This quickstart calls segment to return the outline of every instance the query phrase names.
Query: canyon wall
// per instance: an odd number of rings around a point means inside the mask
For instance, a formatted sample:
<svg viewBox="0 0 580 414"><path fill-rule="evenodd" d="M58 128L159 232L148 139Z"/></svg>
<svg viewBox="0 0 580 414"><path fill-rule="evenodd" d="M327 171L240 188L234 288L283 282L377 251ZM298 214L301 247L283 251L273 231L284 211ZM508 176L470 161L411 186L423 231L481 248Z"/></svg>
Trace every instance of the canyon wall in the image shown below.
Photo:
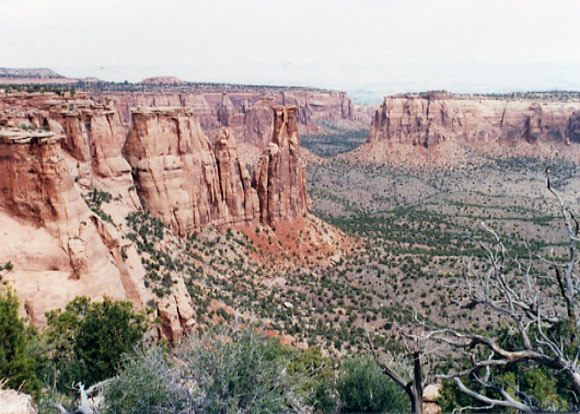
<svg viewBox="0 0 580 414"><path fill-rule="evenodd" d="M478 143L495 140L507 143L521 141L532 143L551 140L565 142L575 135L571 131L572 120L577 118L577 113L580 109L580 102L566 102L515 100L460 98L445 94L440 95L434 94L426 97L387 97L372 119L368 143L384 140L400 143L430 147L448 140L456 140L471 143Z"/></svg>
<svg viewBox="0 0 580 414"><path fill-rule="evenodd" d="M131 125L131 108L138 107L180 106L190 108L199 121L204 132L213 140L220 127L228 127L232 129L237 140L258 145L262 148L266 146L271 135L273 122L272 109L275 105L297 105L299 109L296 114L299 128L302 133L313 133L324 132L321 121L328 120L361 121L366 124L369 118L365 111L358 111L345 92L272 88L254 88L250 91L246 90L232 90L224 93L217 87L212 90L193 92L189 92L185 89L179 92L96 92L89 95L98 100L113 100L126 131Z"/></svg>
<svg viewBox="0 0 580 414"><path fill-rule="evenodd" d="M84 201L70 174L60 142L63 138L50 132L0 127L0 263L12 262L18 271L11 272L7 277L24 301L26 309L34 323L44 323L44 311L63 306L78 295L89 295L95 298L106 296L121 299L130 299L140 306L142 302L143 293L138 280L140 262L116 263L115 256L120 257L120 249L131 247L122 243L114 227L109 223L105 223L92 213ZM131 276L129 268L137 270Z"/></svg>
<svg viewBox="0 0 580 414"><path fill-rule="evenodd" d="M300 219L307 211L304 169L298 155L298 107L276 107L270 99L260 100L243 115L253 119L255 142L266 147L253 180L239 159L234 126L239 131L251 124L245 121L242 129L239 123L240 114L232 111L227 96L218 95L225 108L220 113L221 122L234 127L218 128L213 146L190 107L138 107L132 110L130 128L126 135L116 101L98 102L82 94L59 96L53 93L0 93L0 263L12 262L15 270L2 274L3 278L14 286L34 323L43 325L46 310L62 307L77 296L85 295L98 299L106 295L114 299L128 299L141 306L154 300L163 323L160 331L167 339L176 340L194 324L191 301L183 280L177 280L170 293L159 299L146 282L148 255L136 248L126 218L142 207L171 228L176 235L191 235L207 225L252 227L260 224L273 225L279 221ZM107 197L108 202L94 204L101 197Z"/></svg>
<svg viewBox="0 0 580 414"><path fill-rule="evenodd" d="M202 226L212 223L217 225L252 220L254 215L252 195L243 191L242 173L240 173L235 144L222 138L219 147L220 169L210 143L191 110L183 107L165 107L163 108L139 108L133 111L133 123L128 135L123 151L132 168L135 182L139 196L145 206L153 215L172 227L177 234L184 236L200 230Z"/></svg>
<svg viewBox="0 0 580 414"><path fill-rule="evenodd" d="M64 138L62 145L66 155L72 157L73 174L88 187L106 188L110 192L122 195L126 202L135 207L139 207L139 201L125 190L133 185L129 164L122 156L121 152L125 139L125 131L113 102L98 103L81 95L77 97L61 97L54 94L33 93L25 94L10 94L0 98L0 125L31 129L39 129L51 131Z"/></svg>
<svg viewBox="0 0 580 414"><path fill-rule="evenodd" d="M257 194L251 183L251 178L245 167L241 163L238 156L236 142L232 130L228 128L223 128L219 131L214 145L215 149L215 156L220 179L221 196L227 207L229 214L230 220L237 224L242 223L249 223L253 221L258 217L259 207Z"/></svg>
<svg viewBox="0 0 580 414"><path fill-rule="evenodd" d="M463 97L445 93L432 93L427 95L387 97L373 116L368 141L347 157L354 160L377 162L392 162L409 166L425 162L439 164L449 163L459 165L468 163L474 152L494 157L519 156L551 157L555 154L562 154L571 159L577 160L579 152L569 147L580 140L580 102L519 99L497 99L490 97Z"/></svg>
<svg viewBox="0 0 580 414"><path fill-rule="evenodd" d="M258 222L269 224L302 216L307 211L305 170L300 159L296 106L274 106L272 110L274 122L271 140L261 157L252 180L237 156L237 148L232 129L222 127L216 138L214 154L211 144L190 109L181 107L141 108L132 111L133 121L123 151L132 169L134 181L142 203L153 215L169 226L178 234L184 236L197 232L206 225L254 224Z"/></svg>

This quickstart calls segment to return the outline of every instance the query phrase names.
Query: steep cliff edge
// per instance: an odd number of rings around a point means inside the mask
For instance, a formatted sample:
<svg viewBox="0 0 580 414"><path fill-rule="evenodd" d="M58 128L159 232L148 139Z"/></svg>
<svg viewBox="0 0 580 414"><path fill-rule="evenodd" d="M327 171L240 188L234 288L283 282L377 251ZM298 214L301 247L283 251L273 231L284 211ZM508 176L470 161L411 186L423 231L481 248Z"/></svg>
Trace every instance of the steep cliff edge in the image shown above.
<svg viewBox="0 0 580 414"><path fill-rule="evenodd" d="M251 178L245 167L241 163L239 159L235 139L232 130L227 128L222 128L219 132L214 145L215 155L220 179L221 195L225 203L232 221L236 223L248 223L253 221L258 217L259 209L259 204L257 194L255 190L251 185Z"/></svg>
<svg viewBox="0 0 580 414"><path fill-rule="evenodd" d="M213 140L221 127L231 127L238 142L247 142L264 148L267 144L272 131L271 108L275 105L286 105L290 104L298 106L297 119L300 131L304 133L315 133L324 132L323 121L342 121L356 123L356 127L367 125L370 119L366 111L359 111L344 92L311 90L296 88L287 89L262 87L248 88L225 86L221 87L218 85L214 87L198 88L192 86L168 87L162 92L92 92L88 95L100 100L113 100L125 129L128 130L131 124L131 108L141 107L182 106L191 109L206 135Z"/></svg>
<svg viewBox="0 0 580 414"><path fill-rule="evenodd" d="M46 130L51 131L63 137L62 146L66 150L64 154L71 157L70 166L76 176L84 180L88 187L106 188L110 192L123 195L124 200L132 207L138 207L138 199L128 193L127 189L133 185L129 165L121 155L121 151L125 138L125 133L118 114L112 102L98 103L81 95L64 97L53 94L27 93L0 95L0 125Z"/></svg>
<svg viewBox="0 0 580 414"><path fill-rule="evenodd" d="M272 140L260 158L253 179L253 185L257 191L260 204L260 218L263 223L272 225L279 221L302 217L307 211L306 178L305 170L299 155L299 143L297 119L298 106L274 106L274 130Z"/></svg>
<svg viewBox="0 0 580 414"><path fill-rule="evenodd" d="M133 111L133 124L126 141L123 151L131 167L138 194L144 205L152 214L168 225L179 235L188 235L209 223L225 221L226 207L222 200L218 170L210 142L201 129L199 122L192 115L192 111L185 108L163 107L165 108L138 108Z"/></svg>
<svg viewBox="0 0 580 414"><path fill-rule="evenodd" d="M235 139L231 129L221 129L217 135L214 155L210 143L190 109L182 108L138 108L133 111L133 125L128 135L123 152L131 165L137 190L143 204L153 215L168 225L179 235L188 235L209 224L219 225L263 222L268 225L280 220L301 217L307 211L305 170L300 159L297 120L297 106L274 106L273 111L273 132L271 140L261 157L251 183L248 173L239 161Z"/></svg>
<svg viewBox="0 0 580 414"><path fill-rule="evenodd" d="M60 144L61 138L51 132L39 131L27 131L11 128L0 128L0 229L0 262L12 261L15 270L9 274L7 280L13 283L19 295L24 298L27 311L35 323L44 322L44 312L55 307L62 307L75 296L89 293L93 297L131 298L139 307L141 301L141 294L136 280L117 266L112 256L121 246L111 225L104 223L90 211L81 196L68 169Z"/></svg>
<svg viewBox="0 0 580 414"><path fill-rule="evenodd" d="M219 232L230 226L264 242L264 250L272 249L271 242L256 235L277 223L278 230L267 230L269 237L278 238L277 253L283 258L296 247L294 241L298 231L312 228L312 223L303 217L306 211L305 172L299 158L297 107L278 107L266 99L258 105L259 111L246 108L246 113L229 118L227 110L219 116L232 120L255 115L268 134L259 138L266 146L254 182L239 157L234 131L230 128L219 128L213 147L189 107L138 108L134 110L131 129L125 138L114 102L99 103L80 95L74 97L51 94L17 93L0 95L0 263L13 262L14 270L3 273L1 278L14 286L33 322L42 326L46 310L62 307L77 296L85 295L97 300L106 295L114 299L130 299L139 307L145 303L157 309L162 321L161 332L168 339L177 340L195 324L193 300L189 295L189 274L181 274L169 283L166 277L177 270L169 266L161 281L154 272L160 258L152 253L153 244L137 244L137 233L151 240L150 225L156 226L156 247L177 263L191 259L200 270L204 261L197 261L200 253L188 247L190 240L178 237L196 233L211 224L219 228L207 230ZM159 227L141 206L172 229ZM262 257L250 248L248 254ZM230 107L226 95L223 104Z"/></svg>
<svg viewBox="0 0 580 414"><path fill-rule="evenodd" d="M536 101L527 100L459 97L451 94L436 93L427 95L387 97L373 117L367 143L351 154L353 158L383 160L400 160L412 162L431 156L436 156L441 163L465 155L465 150L469 148L494 156L511 155L528 155L547 156L554 151L574 152L565 150L566 146L575 140L574 114L580 109L580 102Z"/></svg>

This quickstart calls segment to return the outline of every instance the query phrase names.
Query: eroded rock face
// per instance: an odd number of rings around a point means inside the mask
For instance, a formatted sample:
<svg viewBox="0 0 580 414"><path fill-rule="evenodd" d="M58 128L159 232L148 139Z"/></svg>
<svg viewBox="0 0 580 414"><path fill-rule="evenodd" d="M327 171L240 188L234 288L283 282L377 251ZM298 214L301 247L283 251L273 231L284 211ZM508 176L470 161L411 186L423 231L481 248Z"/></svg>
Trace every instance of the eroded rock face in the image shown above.
<svg viewBox="0 0 580 414"><path fill-rule="evenodd" d="M272 140L262 155L254 173L253 184L257 191L260 205L260 218L263 223L272 225L279 221L302 217L307 211L306 179L304 167L299 156L299 143L297 119L298 106L276 106L273 108L274 114L274 130Z"/></svg>
<svg viewBox="0 0 580 414"><path fill-rule="evenodd" d="M479 144L494 141L505 144L524 142L531 144L541 141L565 141L573 138L575 129L571 128L573 112L580 107L578 102L537 102L522 100L477 99L461 98L448 94L433 94L428 96L414 97L387 97L372 119L371 129L367 143L386 141L396 144L407 144L429 148L451 139L462 143Z"/></svg>
<svg viewBox="0 0 580 414"><path fill-rule="evenodd" d="M28 313L35 323L43 323L45 311L58 307L63 307L76 296L90 292L90 296L96 298L106 295L115 299L127 299L122 276L114 261L109 260L111 253L97 227L103 223L93 214L83 200L69 172L60 143L61 138L50 132L34 131L0 128L0 262L13 261L15 270L7 275L6 280L12 282L19 295L26 299ZM139 307L140 296L137 292L132 298Z"/></svg>
<svg viewBox="0 0 580 414"><path fill-rule="evenodd" d="M249 223L254 221L258 217L259 209L259 204L257 194L255 190L251 185L251 179L246 169L241 163L238 157L237 148L234 136L232 130L228 128L222 128L219 132L215 142L215 156L219 173L220 181L221 195L227 207L230 221L236 223L244 222Z"/></svg>
<svg viewBox="0 0 580 414"><path fill-rule="evenodd" d="M226 209L222 199L217 164L208 139L201 129L199 122L192 115L191 109L165 107L163 108L142 108L133 111L133 125L128 135L123 152L132 168L134 180L140 197L146 208L155 216L168 225L178 234L183 236L199 230L203 226L210 223L220 224L226 216Z"/></svg>
<svg viewBox="0 0 580 414"><path fill-rule="evenodd" d="M122 193L127 201L134 203L139 201L131 198L126 189L133 185L129 165L121 155L121 151L125 138L125 132L122 127L119 116L112 102L99 103L82 96L70 97L61 97L54 94L32 94L23 93L6 96L0 99L0 123L8 126L33 128L51 131L64 138L62 144L67 154L71 156L79 177L88 180L93 186L104 187L115 193Z"/></svg>
<svg viewBox="0 0 580 414"><path fill-rule="evenodd" d="M577 111L571 115L567 134L571 142L578 143L580 143L580 111Z"/></svg>
<svg viewBox="0 0 580 414"><path fill-rule="evenodd" d="M218 225L260 222L271 224L277 221L301 217L306 211L305 171L299 156L299 141L296 115L299 108L294 106L275 106L273 110L274 130L271 141L262 156L251 184L248 173L239 161L233 131L226 128L220 130L216 139L214 155L211 145L191 111L184 108L156 108L138 109L133 112L133 126L127 137L124 153L133 169L134 178L142 203L153 215L172 227L177 234L186 235L199 231L201 227L210 224Z"/></svg>
<svg viewBox="0 0 580 414"><path fill-rule="evenodd" d="M244 141L256 145L261 148L265 148L273 135L273 128L274 122L273 111L274 103L272 99L261 99L254 104L253 106L246 110L244 119L243 132Z"/></svg>
<svg viewBox="0 0 580 414"><path fill-rule="evenodd" d="M171 294L163 298L158 304L158 314L162 321L161 329L163 337L173 343L182 339L184 335L191 332L195 324L194 311L191 305L191 300L184 283L182 279L177 279Z"/></svg>
<svg viewBox="0 0 580 414"><path fill-rule="evenodd" d="M0 148L0 263L13 262L14 270L3 275L3 279L13 284L33 322L42 326L46 310L63 307L77 296L86 295L98 301L105 295L113 299L129 299L139 307L153 295L145 286L146 271L141 257L128 237L123 219L142 205L180 235L188 235L211 223L218 226L268 224L301 218L306 211L305 170L299 158L298 107L275 107L272 100L266 99L254 104L243 103L241 112L227 95L221 95L223 109L219 121L244 128L246 118L256 125L256 142L266 147L253 181L238 156L235 131L231 128L219 129L213 147L190 109L185 107L143 108L133 111L132 127L125 139L114 101L103 104L81 97L58 97L53 94L0 95ZM194 314L183 281L178 280L167 300L159 303L159 314L163 320L163 335L169 339L177 339L193 326ZM112 201L102 205L113 222L102 219L90 210L80 194L95 189L113 193ZM133 203L123 203L128 193ZM27 129L9 127L5 125L20 125ZM271 131L267 137L263 131Z"/></svg>
<svg viewBox="0 0 580 414"><path fill-rule="evenodd" d="M49 228L54 233L59 233L59 226L71 216L80 216L86 208L78 192L74 190L72 178L68 172L60 146L59 142L61 138L50 132L31 132L15 129L0 129L0 208L36 225Z"/></svg>
<svg viewBox="0 0 580 414"><path fill-rule="evenodd" d="M271 105L298 105L297 120L301 131L309 133L319 133L319 121L324 120L337 120L352 121L364 118L361 127L368 125L369 115L364 111L357 111L351 100L344 92L301 89L281 90L270 88L239 89L228 87L224 93L224 87L196 87L176 86L172 89L165 85L165 92L99 92L90 95L100 99L110 99L114 101L122 123L127 131L131 123L131 108L139 106L183 106L191 109L206 134L211 138L215 137L220 127L231 127L238 142L246 142L265 147L272 133Z"/></svg>

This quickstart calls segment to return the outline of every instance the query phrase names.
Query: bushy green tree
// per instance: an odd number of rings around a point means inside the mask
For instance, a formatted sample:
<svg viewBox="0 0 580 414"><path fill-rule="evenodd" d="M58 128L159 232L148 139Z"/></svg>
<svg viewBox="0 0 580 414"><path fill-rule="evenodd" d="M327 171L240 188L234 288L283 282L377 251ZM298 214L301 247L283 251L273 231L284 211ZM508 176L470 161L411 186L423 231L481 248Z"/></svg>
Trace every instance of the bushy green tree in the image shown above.
<svg viewBox="0 0 580 414"><path fill-rule="evenodd" d="M53 358L58 368L58 383L64 386L81 381L87 384L92 384L110 377L114 376L121 361L123 354L131 352L141 341L146 328L146 318L144 314L134 311L132 303L127 301L113 301L107 298L102 302L91 302L87 297L78 297L67 305L64 311L58 310L47 313L48 327L47 335L55 345Z"/></svg>
<svg viewBox="0 0 580 414"><path fill-rule="evenodd" d="M23 391L36 394L40 389L40 382L36 376L34 370L34 360L30 358L27 352L28 334L23 322L18 315L19 302L17 298L10 289L0 289L0 380L6 380L6 386L17 389L21 388Z"/></svg>

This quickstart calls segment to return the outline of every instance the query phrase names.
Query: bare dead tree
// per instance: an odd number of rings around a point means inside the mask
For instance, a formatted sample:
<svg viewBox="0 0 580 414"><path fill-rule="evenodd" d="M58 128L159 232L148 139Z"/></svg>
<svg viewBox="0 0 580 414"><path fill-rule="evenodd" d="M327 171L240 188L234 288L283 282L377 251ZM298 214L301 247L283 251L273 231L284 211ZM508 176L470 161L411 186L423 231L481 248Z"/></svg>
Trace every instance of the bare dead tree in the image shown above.
<svg viewBox="0 0 580 414"><path fill-rule="evenodd" d="M425 331L425 323L419 319L415 311L415 323L412 332L396 324L394 328L398 335L399 342L404 348L403 354L393 355L380 355L375 348L367 328L365 331L367 340L373 358L384 374L392 380L406 392L411 404L411 413L416 414L423 414L423 391L430 382L430 373L433 361L432 356L437 353L436 345Z"/></svg>
<svg viewBox="0 0 580 414"><path fill-rule="evenodd" d="M437 377L452 379L460 391L490 408L499 407L512 408L521 412L535 412L540 410L533 397L522 393L514 384L499 384L493 381L493 369L500 367L513 367L519 364L526 364L547 369L555 375L562 374L568 379L576 396L580 398L580 340L580 322L578 308L580 304L580 279L578 273L578 248L580 225L562 197L552 188L549 175L546 169L546 187L556 201L565 230L567 245L566 260L559 260L553 250L546 257L533 253L528 249L528 257L524 259L510 256L502 238L483 222L481 227L494 239L491 245L481 242L487 264L484 272L473 268L471 259L464 265L461 297L453 302L460 308L472 311L481 307L486 310L509 329L514 338L515 350L504 346L491 334L476 334L469 330L447 329L432 330L424 336L448 346L460 355L467 356L469 361L467 367ZM464 380L469 377L478 388L470 387Z"/></svg>

